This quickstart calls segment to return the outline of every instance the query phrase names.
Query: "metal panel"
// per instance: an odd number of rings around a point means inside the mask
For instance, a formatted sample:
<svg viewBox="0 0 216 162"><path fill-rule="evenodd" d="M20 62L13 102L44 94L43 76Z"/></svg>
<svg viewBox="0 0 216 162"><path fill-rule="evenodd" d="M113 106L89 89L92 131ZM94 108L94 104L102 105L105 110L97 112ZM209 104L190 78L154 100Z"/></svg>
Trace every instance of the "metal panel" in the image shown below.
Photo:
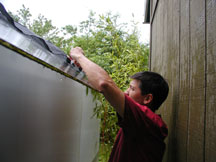
<svg viewBox="0 0 216 162"><path fill-rule="evenodd" d="M206 134L206 143L206 159L205 157L206 162L215 162L216 156L216 31L215 33L216 25L216 18L215 20L216 14L216 1L214 0L208 0L206 1L207 17L207 46L207 79L206 100Z"/></svg>
<svg viewBox="0 0 216 162"><path fill-rule="evenodd" d="M93 109L95 106L95 105L92 101L92 97L86 97L86 93L82 93L81 99L82 107L82 120L81 127L80 146L80 162L87 162L91 161L92 162L97 162L92 160L97 159L99 146L99 139L100 133L99 120L96 120L93 116Z"/></svg>
<svg viewBox="0 0 216 162"><path fill-rule="evenodd" d="M82 162L88 162L94 159L98 150L99 122L97 119L89 118L92 114L92 110L94 106L91 102L91 96L85 96L85 91L86 87L75 81L51 70L0 45L0 131L0 141L1 145L0 150L0 161L15 162L13 161L22 162L56 162L80 162L82 156L86 156ZM89 126L89 128L83 127L84 125ZM89 141L84 144L83 141Z"/></svg>
<svg viewBox="0 0 216 162"><path fill-rule="evenodd" d="M19 51L19 53L35 61L48 67L77 81L90 87L88 84L87 78L82 70L81 70L68 58L67 58L66 54L50 43L51 47L49 48L57 48L59 51L56 53L52 53L44 46L40 44L42 42L38 41L35 41L39 39L39 37L34 36L25 34L19 31L13 26L2 18L2 15L0 15L0 44L1 44L13 50ZM25 31L32 33L26 27Z"/></svg>

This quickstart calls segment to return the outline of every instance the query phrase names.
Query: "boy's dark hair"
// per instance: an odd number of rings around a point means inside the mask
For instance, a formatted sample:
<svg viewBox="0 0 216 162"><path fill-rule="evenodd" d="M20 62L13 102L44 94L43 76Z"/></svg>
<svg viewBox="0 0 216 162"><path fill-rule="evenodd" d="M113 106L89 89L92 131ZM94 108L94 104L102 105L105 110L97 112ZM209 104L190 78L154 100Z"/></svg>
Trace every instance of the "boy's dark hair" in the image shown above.
<svg viewBox="0 0 216 162"><path fill-rule="evenodd" d="M167 82L164 79L160 74L153 72L146 71L142 72L139 72L130 77L133 79L140 80L140 85L141 93L142 95L151 94L153 95L153 100L150 106L150 107L152 110L153 111L157 110L163 102L164 102L168 95L169 89Z"/></svg>

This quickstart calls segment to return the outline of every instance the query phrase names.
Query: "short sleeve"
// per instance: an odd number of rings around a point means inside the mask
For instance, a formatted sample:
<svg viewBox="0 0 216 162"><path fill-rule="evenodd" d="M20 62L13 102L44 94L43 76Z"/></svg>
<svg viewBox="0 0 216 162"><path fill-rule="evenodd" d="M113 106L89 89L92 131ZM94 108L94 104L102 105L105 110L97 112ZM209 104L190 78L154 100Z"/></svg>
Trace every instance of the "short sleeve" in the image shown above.
<svg viewBox="0 0 216 162"><path fill-rule="evenodd" d="M122 128L125 133L137 137L135 136L145 135L146 133L150 134L148 133L159 135L166 135L167 126L166 125L158 115L151 111L148 107L141 105L137 103L127 95L125 93L125 109L123 118L121 118L118 114L118 125Z"/></svg>

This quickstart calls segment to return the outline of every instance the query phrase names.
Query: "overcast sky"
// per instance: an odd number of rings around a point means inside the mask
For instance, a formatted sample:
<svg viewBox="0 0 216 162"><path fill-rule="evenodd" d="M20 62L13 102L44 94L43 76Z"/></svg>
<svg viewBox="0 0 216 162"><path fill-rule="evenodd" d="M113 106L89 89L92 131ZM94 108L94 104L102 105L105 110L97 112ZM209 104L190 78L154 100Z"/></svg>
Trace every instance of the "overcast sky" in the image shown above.
<svg viewBox="0 0 216 162"><path fill-rule="evenodd" d="M69 24L74 25L79 25L80 22L87 19L90 9L98 14L105 13L110 11L114 14L119 14L121 22L130 22L132 19L132 12L134 15L135 21L139 22L138 28L140 32L140 40L145 43L149 42L150 33L150 29L149 25L142 23L144 19L144 0L86 0L59 0L61 1L53 0L0 0L2 2L6 9L11 11L14 13L21 8L23 3L28 9L29 7L31 14L32 12L33 17L37 17L40 12L43 15L47 18L52 20L54 26L61 27Z"/></svg>

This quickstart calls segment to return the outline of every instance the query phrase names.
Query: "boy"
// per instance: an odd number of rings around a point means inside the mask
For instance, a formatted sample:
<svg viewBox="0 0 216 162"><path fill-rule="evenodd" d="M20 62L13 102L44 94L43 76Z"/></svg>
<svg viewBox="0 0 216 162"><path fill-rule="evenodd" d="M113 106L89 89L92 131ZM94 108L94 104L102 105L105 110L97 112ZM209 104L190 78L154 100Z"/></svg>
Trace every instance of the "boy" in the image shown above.
<svg viewBox="0 0 216 162"><path fill-rule="evenodd" d="M163 156L165 149L165 145L164 140L168 133L168 130L166 125L163 121L160 116L154 113L165 100L167 97L169 89L166 81L159 74L152 72L141 72L137 73L131 77L132 81L130 82L130 86L125 93L120 90L109 76L106 71L96 64L86 58L82 49L78 47L71 49L70 56L73 59L78 62L86 74L88 78L89 83L97 90L102 93L111 105L113 106L117 113L119 122L120 129L117 135L115 143L112 152L110 156L109 162L158 162L162 161Z"/></svg>

